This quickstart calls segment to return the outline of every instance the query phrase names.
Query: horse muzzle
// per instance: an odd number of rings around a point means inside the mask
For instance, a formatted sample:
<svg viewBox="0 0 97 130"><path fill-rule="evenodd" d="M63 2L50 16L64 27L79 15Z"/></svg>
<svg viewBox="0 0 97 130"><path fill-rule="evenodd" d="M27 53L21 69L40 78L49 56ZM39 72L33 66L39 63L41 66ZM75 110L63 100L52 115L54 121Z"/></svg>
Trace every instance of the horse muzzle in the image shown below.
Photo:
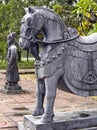
<svg viewBox="0 0 97 130"><path fill-rule="evenodd" d="M28 50L30 48L31 42L30 44L29 40L21 38L19 39L19 43L18 43L21 49L26 50Z"/></svg>

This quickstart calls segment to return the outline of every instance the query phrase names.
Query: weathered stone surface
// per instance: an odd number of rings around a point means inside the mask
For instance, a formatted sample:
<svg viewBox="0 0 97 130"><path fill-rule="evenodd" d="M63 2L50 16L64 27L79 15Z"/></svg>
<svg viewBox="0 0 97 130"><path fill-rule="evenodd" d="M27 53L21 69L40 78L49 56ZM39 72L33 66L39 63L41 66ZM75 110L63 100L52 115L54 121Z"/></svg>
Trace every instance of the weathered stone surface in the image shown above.
<svg viewBox="0 0 97 130"><path fill-rule="evenodd" d="M97 130L97 127L90 127L92 128L88 128L80 129L79 130L93 130ZM74 130L78 130L79 129L77 129Z"/></svg>
<svg viewBox="0 0 97 130"><path fill-rule="evenodd" d="M6 84L4 87L4 88L1 92L5 94L18 94L24 92L21 87L20 85L16 84L15 84L12 86Z"/></svg>
<svg viewBox="0 0 97 130"><path fill-rule="evenodd" d="M19 122L18 125L18 129L21 130L26 130L22 122Z"/></svg>
<svg viewBox="0 0 97 130"><path fill-rule="evenodd" d="M19 125L19 130L97 130L97 110L96 110L90 109L92 110L82 111L66 112L56 113L54 118L53 122L49 123L45 123L41 122L41 116L34 117L31 115L24 116L24 120L23 124L19 124L20 126Z"/></svg>
<svg viewBox="0 0 97 130"><path fill-rule="evenodd" d="M16 89L12 90L3 89L1 92L5 94L19 94L24 92L21 88L20 89Z"/></svg>
<svg viewBox="0 0 97 130"><path fill-rule="evenodd" d="M25 50L31 50L31 54L33 55L36 60L35 65L36 70L37 84L36 88L37 92L37 96L36 105L33 114L34 116L41 115L44 111L44 116L41 118L45 121L43 122L48 122L52 121L53 115L53 108L56 95L56 89L58 86L58 81L64 81L64 83L61 83L59 88L62 88L62 90L72 92L78 95L85 96L92 96L97 95L97 39L96 37L97 33L94 33L88 36L79 36L78 31L75 29L66 27L66 26L61 18L54 12L48 8L40 7L31 7L31 6L25 9L26 13L22 18L21 21L21 26L19 42L20 47ZM37 36L40 32L43 32L43 41L40 41ZM46 99L45 110L43 105L43 103L44 105L44 97L46 97ZM42 44L41 49L39 44ZM29 20L29 25L28 22L28 18Z"/></svg>
<svg viewBox="0 0 97 130"><path fill-rule="evenodd" d="M14 32L10 33L7 37L7 41L8 47L6 59L7 59L7 63L6 74L6 82L4 88L4 90L5 88L4 93L13 93L11 94L17 93L21 91L21 86L18 85L18 81L20 81L20 79L18 69L18 63L17 65L18 61L18 57L17 59L18 55L18 52L16 44L16 32Z"/></svg>

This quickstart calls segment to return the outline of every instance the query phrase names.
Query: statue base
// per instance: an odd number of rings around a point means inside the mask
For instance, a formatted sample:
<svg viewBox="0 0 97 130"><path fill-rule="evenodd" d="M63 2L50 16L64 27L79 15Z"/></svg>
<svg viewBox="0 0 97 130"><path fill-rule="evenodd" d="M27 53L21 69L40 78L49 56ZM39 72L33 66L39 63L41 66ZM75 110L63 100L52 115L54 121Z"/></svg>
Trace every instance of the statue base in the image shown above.
<svg viewBox="0 0 97 130"><path fill-rule="evenodd" d="M23 91L20 85L17 84L19 83L14 84L16 83L10 84L6 83L5 87L4 85L4 90L2 90L3 93L8 94L16 94L24 92Z"/></svg>
<svg viewBox="0 0 97 130"><path fill-rule="evenodd" d="M72 129L77 130L97 130L97 108L96 110L92 109L91 110L81 111L66 112L56 113L55 114L54 120L50 123L45 123L41 122L41 116L33 117L32 115L28 115L24 116L24 122L19 122L18 125L18 130L74 130Z"/></svg>

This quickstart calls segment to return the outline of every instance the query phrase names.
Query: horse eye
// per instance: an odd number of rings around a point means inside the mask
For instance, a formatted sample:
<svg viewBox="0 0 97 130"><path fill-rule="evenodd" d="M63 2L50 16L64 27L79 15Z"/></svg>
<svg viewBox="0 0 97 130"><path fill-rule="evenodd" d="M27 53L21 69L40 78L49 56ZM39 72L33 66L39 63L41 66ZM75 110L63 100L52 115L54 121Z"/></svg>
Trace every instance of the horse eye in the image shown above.
<svg viewBox="0 0 97 130"><path fill-rule="evenodd" d="M26 22L21 21L21 24L24 24Z"/></svg>
<svg viewBox="0 0 97 130"><path fill-rule="evenodd" d="M23 24L25 23L25 19L23 17L20 23Z"/></svg>

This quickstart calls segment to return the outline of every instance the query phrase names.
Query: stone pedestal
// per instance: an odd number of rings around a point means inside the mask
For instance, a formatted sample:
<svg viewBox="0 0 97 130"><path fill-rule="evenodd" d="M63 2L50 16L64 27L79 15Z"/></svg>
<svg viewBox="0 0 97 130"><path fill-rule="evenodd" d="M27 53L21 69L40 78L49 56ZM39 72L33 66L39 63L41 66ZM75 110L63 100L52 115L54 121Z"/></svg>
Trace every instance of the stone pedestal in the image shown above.
<svg viewBox="0 0 97 130"><path fill-rule="evenodd" d="M45 123L41 122L41 116L33 117L32 115L28 115L24 116L24 121L19 123L18 124L18 130L97 130L97 110L95 110L91 109L93 110L81 111L67 112L55 113L55 116L53 122L49 123Z"/></svg>
<svg viewBox="0 0 97 130"><path fill-rule="evenodd" d="M24 92L23 91L21 87L18 83L16 84L10 84L6 83L4 87L4 90L2 90L3 93L8 94L16 94Z"/></svg>

